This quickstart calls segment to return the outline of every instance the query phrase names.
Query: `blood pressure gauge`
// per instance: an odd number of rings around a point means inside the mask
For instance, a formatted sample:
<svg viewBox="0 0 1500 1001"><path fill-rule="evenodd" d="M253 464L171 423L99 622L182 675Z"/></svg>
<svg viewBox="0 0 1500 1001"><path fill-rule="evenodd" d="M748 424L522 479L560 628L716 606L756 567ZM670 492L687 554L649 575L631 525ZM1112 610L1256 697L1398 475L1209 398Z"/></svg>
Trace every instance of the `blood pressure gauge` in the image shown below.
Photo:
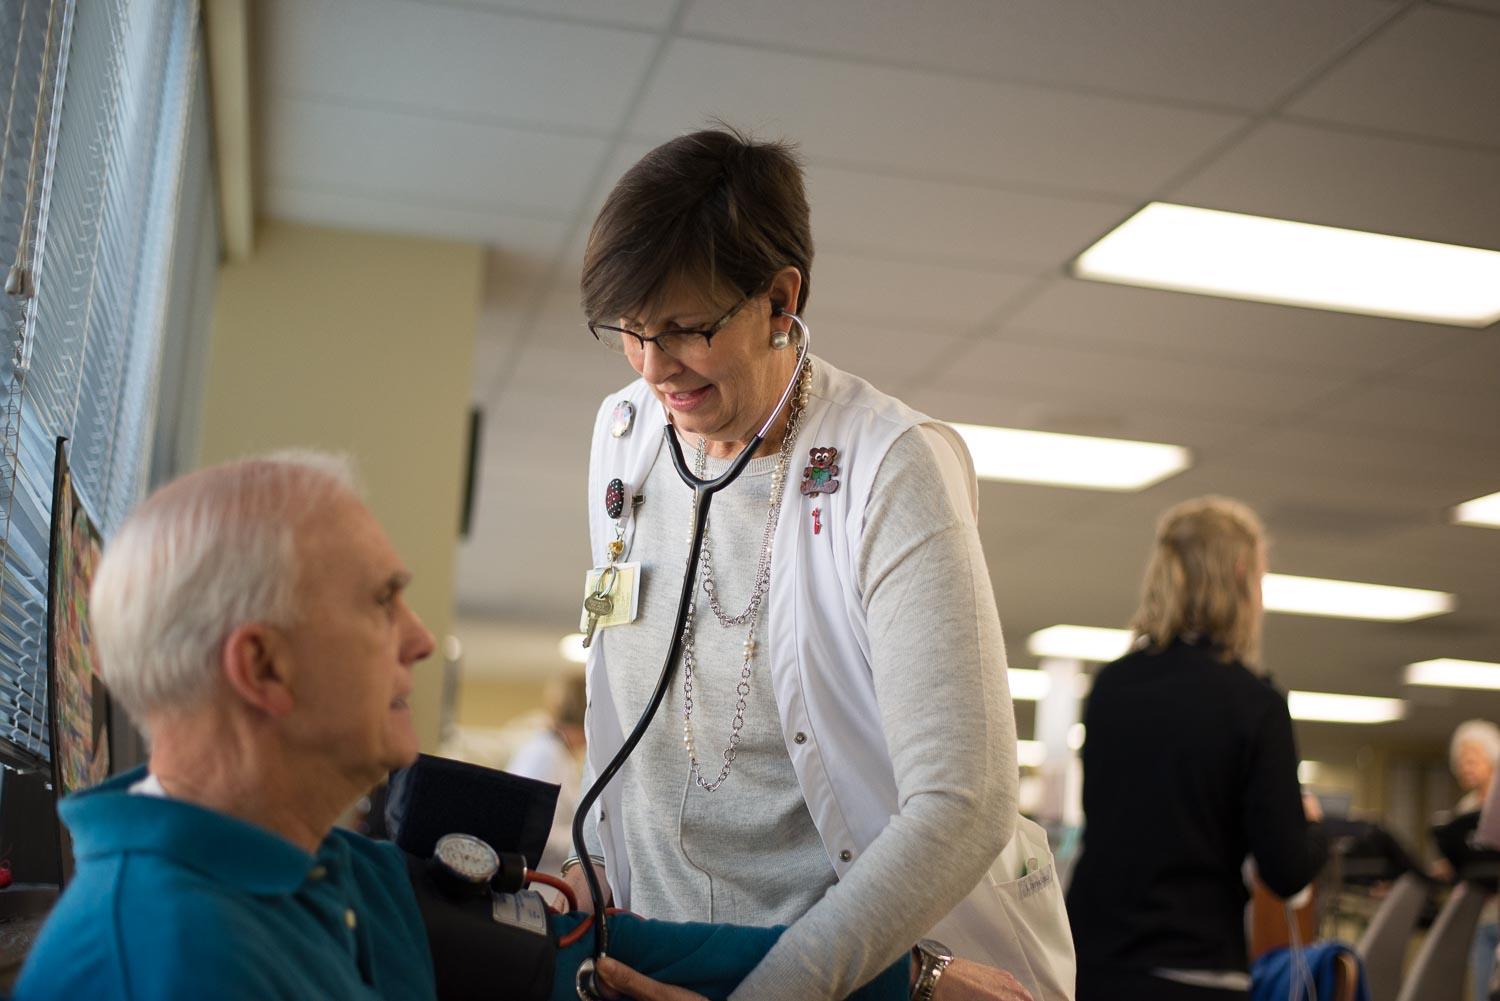
<svg viewBox="0 0 1500 1001"><path fill-rule="evenodd" d="M490 845L478 837L461 833L453 833L440 838L435 845L433 855L434 871L446 887L456 892L477 894L489 891L490 882L500 869L500 857Z"/></svg>

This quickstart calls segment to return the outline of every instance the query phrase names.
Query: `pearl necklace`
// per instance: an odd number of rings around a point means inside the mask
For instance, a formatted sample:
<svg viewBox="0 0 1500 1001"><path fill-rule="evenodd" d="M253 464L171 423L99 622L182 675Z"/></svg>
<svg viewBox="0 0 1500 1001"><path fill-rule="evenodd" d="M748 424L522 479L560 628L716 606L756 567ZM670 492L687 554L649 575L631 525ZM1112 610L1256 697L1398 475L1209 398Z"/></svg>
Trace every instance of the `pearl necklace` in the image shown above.
<svg viewBox="0 0 1500 1001"><path fill-rule="evenodd" d="M694 782L709 793L716 792L728 777L740 742L750 685L755 644L755 633L764 600L769 591L773 543L784 493L785 478L810 386L812 365L809 359L800 376L773 475L766 523L751 596L745 610L737 615L727 615L720 606L713 565L712 546L707 523L699 561L699 575L703 591L708 595L710 607L721 626L748 625L743 647L742 666L728 744L722 753L723 764L716 778L711 782L705 779L697 756L692 717L694 706L694 678L697 668L694 639L697 598L692 599L683 631L682 652L683 674L683 719L684 741ZM707 439L700 437L695 458L695 472L700 478L705 475Z"/></svg>

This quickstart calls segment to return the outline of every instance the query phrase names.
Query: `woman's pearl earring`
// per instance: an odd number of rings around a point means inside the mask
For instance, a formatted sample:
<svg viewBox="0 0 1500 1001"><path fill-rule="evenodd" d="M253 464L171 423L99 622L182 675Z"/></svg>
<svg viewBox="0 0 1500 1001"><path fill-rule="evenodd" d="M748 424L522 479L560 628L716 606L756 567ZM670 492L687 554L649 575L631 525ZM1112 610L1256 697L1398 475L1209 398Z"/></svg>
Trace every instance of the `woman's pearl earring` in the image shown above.
<svg viewBox="0 0 1500 1001"><path fill-rule="evenodd" d="M773 331L770 341L771 347L776 350L782 350L786 348L790 345L791 339L789 331Z"/></svg>

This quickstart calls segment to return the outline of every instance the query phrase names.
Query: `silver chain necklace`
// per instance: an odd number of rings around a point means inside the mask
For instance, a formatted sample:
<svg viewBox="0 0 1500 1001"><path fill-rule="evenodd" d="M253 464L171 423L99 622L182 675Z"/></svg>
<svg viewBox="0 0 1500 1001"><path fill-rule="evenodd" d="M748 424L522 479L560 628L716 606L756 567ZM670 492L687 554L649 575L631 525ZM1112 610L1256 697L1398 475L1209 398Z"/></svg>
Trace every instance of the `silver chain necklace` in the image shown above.
<svg viewBox="0 0 1500 1001"><path fill-rule="evenodd" d="M811 379L811 363L809 359L799 378L773 475L766 523L751 598L744 612L734 616L725 615L718 601L709 530L707 522L699 562L701 586L708 596L710 606L721 626L748 625L728 744L722 753L723 765L713 782L705 780L697 755L692 720L694 705L694 676L697 668L694 639L697 598L691 601L683 631L682 653L683 673L683 720L684 740L694 781L707 792L716 792L728 777L740 741L749 692L755 643L755 632L764 598L768 594L774 537L784 494L783 488L792 450L799 430ZM695 458L695 472L700 478L705 475L707 439L700 437Z"/></svg>

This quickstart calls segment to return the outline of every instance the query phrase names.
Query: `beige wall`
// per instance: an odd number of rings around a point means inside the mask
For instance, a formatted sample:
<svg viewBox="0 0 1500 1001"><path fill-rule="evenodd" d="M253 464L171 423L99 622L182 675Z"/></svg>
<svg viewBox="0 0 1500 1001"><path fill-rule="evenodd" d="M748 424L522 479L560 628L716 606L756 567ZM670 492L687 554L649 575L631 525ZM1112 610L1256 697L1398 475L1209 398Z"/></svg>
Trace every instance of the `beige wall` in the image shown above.
<svg viewBox="0 0 1500 1001"><path fill-rule="evenodd" d="M543 708L545 681L533 679L503 679L467 676L461 681L455 721L460 725L483 727L499 727L511 722L516 718Z"/></svg>
<svg viewBox="0 0 1500 1001"><path fill-rule="evenodd" d="M267 222L259 229L253 257L223 266L219 276L199 442L201 465L279 448L302 446L345 451L357 458L371 505L415 575L409 599L436 636L445 636L452 618L452 591L463 476L472 355L481 291L482 255L480 246ZM436 748L441 694L439 657L418 668L414 717L424 750Z"/></svg>

